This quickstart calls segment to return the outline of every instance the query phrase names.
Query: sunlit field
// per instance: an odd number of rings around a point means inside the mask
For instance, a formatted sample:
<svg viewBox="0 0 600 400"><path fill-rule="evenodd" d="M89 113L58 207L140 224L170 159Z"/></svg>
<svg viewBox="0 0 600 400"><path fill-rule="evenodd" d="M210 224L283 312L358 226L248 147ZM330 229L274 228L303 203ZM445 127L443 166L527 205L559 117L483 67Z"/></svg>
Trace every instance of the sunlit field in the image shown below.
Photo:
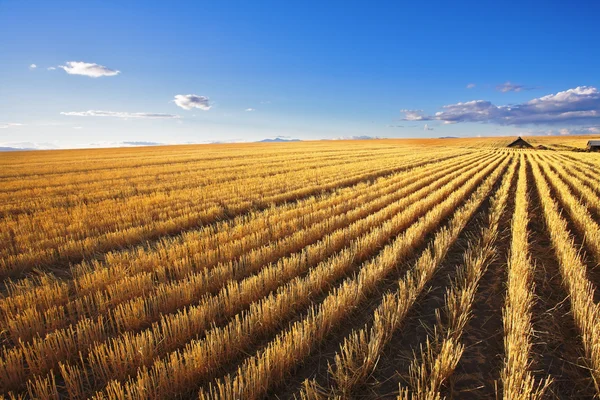
<svg viewBox="0 0 600 400"><path fill-rule="evenodd" d="M328 399L419 399L464 398L495 399L592 398L600 393L600 153L584 152L589 136L527 137L534 149L507 148L515 138L336 141L203 145L0 153L0 397L36 399Z"/></svg>

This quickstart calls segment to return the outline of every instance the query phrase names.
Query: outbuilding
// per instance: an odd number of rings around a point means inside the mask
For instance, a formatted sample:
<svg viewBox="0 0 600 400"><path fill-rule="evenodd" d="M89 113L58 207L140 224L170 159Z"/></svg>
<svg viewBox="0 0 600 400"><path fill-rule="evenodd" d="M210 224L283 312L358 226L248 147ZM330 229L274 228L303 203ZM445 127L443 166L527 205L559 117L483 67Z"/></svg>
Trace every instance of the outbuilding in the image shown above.
<svg viewBox="0 0 600 400"><path fill-rule="evenodd" d="M600 140L590 140L589 142L588 140L587 147L588 151L600 151Z"/></svg>

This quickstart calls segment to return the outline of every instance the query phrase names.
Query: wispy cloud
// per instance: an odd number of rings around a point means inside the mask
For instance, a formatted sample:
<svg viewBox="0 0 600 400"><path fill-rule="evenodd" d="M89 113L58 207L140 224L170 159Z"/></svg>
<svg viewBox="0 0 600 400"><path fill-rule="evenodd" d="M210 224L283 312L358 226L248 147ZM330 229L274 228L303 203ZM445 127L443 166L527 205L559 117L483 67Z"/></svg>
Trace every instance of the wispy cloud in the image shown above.
<svg viewBox="0 0 600 400"><path fill-rule="evenodd" d="M257 110L253 108L252 108L248 108L244 110L247 112L252 112Z"/></svg>
<svg viewBox="0 0 600 400"><path fill-rule="evenodd" d="M508 81L504 83L496 86L496 90L497 90L504 93L511 92L519 92L527 90L531 90L535 89L535 87L527 86L519 84L515 84Z"/></svg>
<svg viewBox="0 0 600 400"><path fill-rule="evenodd" d="M327 140L372 140L381 139L380 137L363 135L361 136L348 136L338 137L330 139L324 139Z"/></svg>
<svg viewBox="0 0 600 400"><path fill-rule="evenodd" d="M121 72L95 63L90 63L75 61L67 61L65 65L57 66L66 72L71 75L79 75L91 77L95 78L107 76L116 76Z"/></svg>
<svg viewBox="0 0 600 400"><path fill-rule="evenodd" d="M47 69L48 71L52 71L56 70L56 67L50 66L52 67L48 67Z"/></svg>
<svg viewBox="0 0 600 400"><path fill-rule="evenodd" d="M37 67L37 65L35 64L30 64L29 69L32 70L36 69Z"/></svg>
<svg viewBox="0 0 600 400"><path fill-rule="evenodd" d="M23 126L23 124L19 123L6 123L4 124L0 124L0 129L7 129L12 127L16 127Z"/></svg>
<svg viewBox="0 0 600 400"><path fill-rule="evenodd" d="M110 111L92 110L76 112L62 112L59 114L67 116L88 117L111 117L125 119L173 119L180 118L179 115L160 113L141 113L119 112Z"/></svg>
<svg viewBox="0 0 600 400"><path fill-rule="evenodd" d="M468 89L471 89L476 87L476 84L474 83L470 83L466 85L467 90Z"/></svg>
<svg viewBox="0 0 600 400"><path fill-rule="evenodd" d="M434 130L434 128L429 126L430 125L426 124L424 126L424 130L426 131L430 131Z"/></svg>
<svg viewBox="0 0 600 400"><path fill-rule="evenodd" d="M190 110L193 108L197 108L206 111L210 110L211 108L210 102L208 97L195 95L196 94L189 94L187 95L176 95L173 101L178 106L186 110Z"/></svg>
<svg viewBox="0 0 600 400"><path fill-rule="evenodd" d="M404 110L406 116L404 120L415 121L420 120L424 121L433 120L442 121L446 124L451 123L470 122L491 123L502 125L552 124L568 124L577 125L597 123L600 119L600 93L595 87L587 86L579 87L537 98L521 104L497 106L487 100L476 100L443 106L443 110L432 116L425 115L420 112L417 113L413 110Z"/></svg>

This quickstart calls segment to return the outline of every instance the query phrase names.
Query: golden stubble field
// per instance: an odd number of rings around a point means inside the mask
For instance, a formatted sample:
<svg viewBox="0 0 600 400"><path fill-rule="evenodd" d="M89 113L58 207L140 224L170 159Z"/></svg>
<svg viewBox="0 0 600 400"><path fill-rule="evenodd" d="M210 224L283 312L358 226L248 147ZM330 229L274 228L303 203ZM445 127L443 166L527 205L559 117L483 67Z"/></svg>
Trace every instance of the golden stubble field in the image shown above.
<svg viewBox="0 0 600 400"><path fill-rule="evenodd" d="M224 399L299 398L305 399L592 398L600 393L600 154L581 152L589 137L538 137L525 139L547 150L518 150L505 147L513 138L413 140L333 141L268 144L201 145L115 149L0 153L0 397L43 399Z"/></svg>

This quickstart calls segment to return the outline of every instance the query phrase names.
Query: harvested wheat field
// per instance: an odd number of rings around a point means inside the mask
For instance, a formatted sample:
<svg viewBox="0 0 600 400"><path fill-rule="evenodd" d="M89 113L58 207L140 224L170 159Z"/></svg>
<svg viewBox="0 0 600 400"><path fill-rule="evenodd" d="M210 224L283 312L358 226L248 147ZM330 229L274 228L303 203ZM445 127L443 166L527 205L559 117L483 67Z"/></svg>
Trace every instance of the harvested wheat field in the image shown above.
<svg viewBox="0 0 600 400"><path fill-rule="evenodd" d="M5 398L58 399L352 399L495 399L595 398L600 394L600 154L583 152L587 138L570 137L566 140L531 138L532 150L506 148L516 138L410 140L330 141L265 144L207 145L8 153L0 155L0 321L0 392Z"/></svg>

